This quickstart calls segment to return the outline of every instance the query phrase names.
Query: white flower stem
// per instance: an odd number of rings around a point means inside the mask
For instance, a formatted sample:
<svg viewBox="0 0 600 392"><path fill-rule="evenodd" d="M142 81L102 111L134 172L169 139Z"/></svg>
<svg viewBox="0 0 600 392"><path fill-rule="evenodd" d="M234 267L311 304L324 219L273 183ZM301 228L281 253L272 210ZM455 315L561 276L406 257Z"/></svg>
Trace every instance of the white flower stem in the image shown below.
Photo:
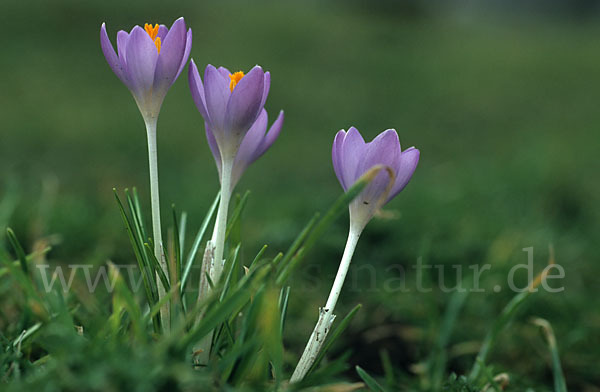
<svg viewBox="0 0 600 392"><path fill-rule="evenodd" d="M212 282L216 285L222 274L224 262L223 257L227 224L228 211L231 195L231 180L233 165L233 159L224 159L222 163L221 178L221 184L220 201L217 213L216 220L211 241L214 245L214 257L210 275Z"/></svg>
<svg viewBox="0 0 600 392"><path fill-rule="evenodd" d="M319 309L319 318L292 376L290 382L297 382L302 380L312 366L318 355L326 339L336 315L333 313L348 271L352 257L363 228L351 224L347 241L337 274L328 298L325 307Z"/></svg>
<svg viewBox="0 0 600 392"><path fill-rule="evenodd" d="M144 118L147 131L149 162L150 186L153 235L155 257L159 262L160 267L168 277L167 267L163 249L160 212L159 189L157 155L157 134L156 130L157 124L157 117ZM168 301L160 310L161 323L164 332L168 332L170 328L170 305ZM158 291L159 301L166 295L166 289L163 285L157 272L156 277Z"/></svg>
<svg viewBox="0 0 600 392"><path fill-rule="evenodd" d="M202 263L198 301L200 301L210 292L210 288L205 276L207 272L212 283L216 285L219 280L223 270L224 261L223 257L227 224L228 209L231 196L231 178L233 166L233 159L229 160L223 160L221 171L221 188L219 205L212 237L207 243ZM211 349L212 339L214 331L211 331L198 342L194 347L194 361L196 365L203 366L208 364ZM200 314L197 320L199 323L204 314Z"/></svg>

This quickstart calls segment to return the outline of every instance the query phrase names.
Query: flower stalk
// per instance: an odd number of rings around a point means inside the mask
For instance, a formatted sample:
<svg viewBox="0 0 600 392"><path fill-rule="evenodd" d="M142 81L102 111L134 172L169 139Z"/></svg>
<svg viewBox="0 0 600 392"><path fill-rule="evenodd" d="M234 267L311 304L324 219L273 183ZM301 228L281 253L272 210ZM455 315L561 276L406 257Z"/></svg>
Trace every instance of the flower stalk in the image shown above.
<svg viewBox="0 0 600 392"><path fill-rule="evenodd" d="M304 351L298 363L290 380L292 383L300 381L303 379L312 366L318 355L324 343L334 321L336 317L334 310L338 300L343 285L357 244L363 227L355 225L351 225L343 255L333 284L325 306L319 309L319 318L315 327L308 341Z"/></svg>
<svg viewBox="0 0 600 392"><path fill-rule="evenodd" d="M144 116L145 126L146 124L148 146L151 204L151 209L154 249L154 254L159 263L160 268L166 273L167 267L163 250L160 209L158 171L157 156L157 116ZM160 309L161 322L163 331L168 332L170 325L170 303L166 302ZM166 294L166 290L157 272L156 277L158 290L159 302Z"/></svg>
<svg viewBox="0 0 600 392"><path fill-rule="evenodd" d="M233 165L233 159L224 159L222 163L221 189L220 196L220 200L215 224L211 241L214 246L213 263L210 274L213 284L217 284L222 273L224 263L223 256L224 252L227 223L228 210L232 192L231 182Z"/></svg>

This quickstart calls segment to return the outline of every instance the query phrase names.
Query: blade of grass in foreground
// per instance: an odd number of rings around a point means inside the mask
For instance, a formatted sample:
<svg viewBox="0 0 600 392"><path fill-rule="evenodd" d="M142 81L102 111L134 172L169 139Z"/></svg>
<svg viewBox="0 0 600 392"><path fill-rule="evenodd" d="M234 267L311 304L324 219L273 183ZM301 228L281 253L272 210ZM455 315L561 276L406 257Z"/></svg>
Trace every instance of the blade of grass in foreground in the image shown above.
<svg viewBox="0 0 600 392"><path fill-rule="evenodd" d="M491 328L485 337L472 369L468 377L469 382L474 383L478 378L481 372L482 368L481 364L485 364L486 360L491 348L497 339L498 335L508 326L514 317L528 298L536 291L538 286L548 273L549 269L545 268L535 279L526 290L514 296L510 302L505 307L498 318L494 322ZM554 264L554 258L551 250L549 265Z"/></svg>
<svg viewBox="0 0 600 392"><path fill-rule="evenodd" d="M428 363L428 367L429 377L431 381L433 391L437 391L441 390L443 380L443 376L446 369L447 357L446 348L458 316L468 296L469 292L468 287L455 291L452 295L449 300L435 345Z"/></svg>
<svg viewBox="0 0 600 392"><path fill-rule="evenodd" d="M213 216L219 201L220 195L220 191L214 200L205 217L198 231L187 258L184 265L183 272L181 282L181 293L184 293L192 266L207 228Z"/></svg>
<svg viewBox="0 0 600 392"><path fill-rule="evenodd" d="M23 248L17 239L12 229L7 227L6 233L10 243L14 250L17 256L24 274L28 275L27 257Z"/></svg>
<svg viewBox="0 0 600 392"><path fill-rule="evenodd" d="M368 387L374 392L386 392L384 388L371 376L368 373L358 366L356 366L356 370L358 374Z"/></svg>
<svg viewBox="0 0 600 392"><path fill-rule="evenodd" d="M547 320L540 318L533 318L532 323L540 327L544 334L551 353L555 392L567 392L567 388L565 378L563 373L556 339L551 324Z"/></svg>
<svg viewBox="0 0 600 392"><path fill-rule="evenodd" d="M158 299L158 295L153 276L154 273L147 259L147 255L143 243L143 236L142 238L143 228L137 224L134 226L128 216L115 188L113 190L119 209L120 213L126 229L141 274L148 303L151 306L156 303ZM158 331L160 327L158 319L154 319L154 325L155 331ZM136 214L134 210L131 214Z"/></svg>

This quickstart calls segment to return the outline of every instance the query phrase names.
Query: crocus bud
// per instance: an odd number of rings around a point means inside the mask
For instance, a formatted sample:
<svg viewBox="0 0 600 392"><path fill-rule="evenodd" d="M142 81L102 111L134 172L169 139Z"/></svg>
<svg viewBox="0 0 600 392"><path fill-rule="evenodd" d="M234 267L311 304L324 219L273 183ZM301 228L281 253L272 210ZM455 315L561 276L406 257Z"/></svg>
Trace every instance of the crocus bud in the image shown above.
<svg viewBox="0 0 600 392"><path fill-rule="evenodd" d="M158 117L161 106L168 90L182 71L188 59L192 43L192 33L191 29L186 30L184 18L178 18L169 29L163 25L153 25L146 24L144 28L135 25L129 34L122 30L117 33L117 54L108 37L104 22L101 27L100 38L102 50L110 67L119 78L131 91L142 114L146 120Z"/></svg>
<svg viewBox="0 0 600 392"><path fill-rule="evenodd" d="M369 184L353 201L349 206L351 226L360 232L370 220L378 209L403 190L410 180L418 163L420 153L418 149L411 147L402 152L397 132L392 129L387 130L378 135L373 141L366 143L356 128L352 127L348 131L340 130L335 137L332 149L332 158L335 173L345 192L364 174L374 167L381 166L388 168L388 170L380 170L376 176Z"/></svg>
<svg viewBox="0 0 600 392"><path fill-rule="evenodd" d="M232 73L224 67L217 68L209 64L205 70L203 83L196 66L192 59L189 69L189 80L191 92L197 107L204 119L214 138L221 160L229 162L235 159L247 134L262 112L268 95L270 84L270 74L257 65L246 74L239 72Z"/></svg>

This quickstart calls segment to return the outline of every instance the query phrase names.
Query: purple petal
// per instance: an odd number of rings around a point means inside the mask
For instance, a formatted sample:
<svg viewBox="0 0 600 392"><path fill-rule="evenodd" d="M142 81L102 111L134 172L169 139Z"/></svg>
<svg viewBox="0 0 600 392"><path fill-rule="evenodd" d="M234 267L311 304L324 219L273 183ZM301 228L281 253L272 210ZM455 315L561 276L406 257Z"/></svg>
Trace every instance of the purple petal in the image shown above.
<svg viewBox="0 0 600 392"><path fill-rule="evenodd" d="M209 116L213 131L218 133L214 136L219 140L218 134L222 133L225 120L225 115L229 98L231 94L229 86L229 77L225 78L214 66L208 65L205 71L204 88L206 108Z"/></svg>
<svg viewBox="0 0 600 392"><path fill-rule="evenodd" d="M245 135L241 143L235 158L232 176L232 189L237 183L249 165L258 158L257 153L265 139L265 133L267 129L268 119L267 113L264 109L254 123Z"/></svg>
<svg viewBox="0 0 600 392"><path fill-rule="evenodd" d="M262 144L256 154L255 160L264 154L272 145L278 137L281 131L283 125L284 119L284 113L282 109L277 118L270 128L264 139Z"/></svg>
<svg viewBox="0 0 600 392"><path fill-rule="evenodd" d="M145 30L136 25L132 31L129 40L127 44L126 53L128 72L129 79L131 83L132 90L138 95L138 100L140 94L146 93L152 89L158 53L155 44Z"/></svg>
<svg viewBox="0 0 600 392"><path fill-rule="evenodd" d="M230 80L229 76L232 74L229 70L225 67L220 66L218 69L219 73L224 76L227 80Z"/></svg>
<svg viewBox="0 0 600 392"><path fill-rule="evenodd" d="M166 26L161 24L158 29L157 36L158 37L161 39L161 42L164 41L165 37L166 37L169 30Z"/></svg>
<svg viewBox="0 0 600 392"><path fill-rule="evenodd" d="M219 178L221 178L221 172L222 168L221 157L219 149L213 132L209 124L205 121L205 127L207 140L211 151L215 160L219 175Z"/></svg>
<svg viewBox="0 0 600 392"><path fill-rule="evenodd" d="M118 55L122 65L124 68L122 69L126 69L126 50L127 44L129 40L129 33L123 30L120 30L117 34L117 49Z"/></svg>
<svg viewBox="0 0 600 392"><path fill-rule="evenodd" d="M419 161L420 155L420 151L413 147L411 147L401 153L400 161L396 170L396 180L388 198L388 201L395 197L398 193L402 191L411 179Z"/></svg>
<svg viewBox="0 0 600 392"><path fill-rule="evenodd" d="M172 85L175 80L182 62L186 46L186 28L184 18L180 18L175 21L162 42L161 49L156 62L156 67L154 75L154 86L155 90L166 90Z"/></svg>
<svg viewBox="0 0 600 392"><path fill-rule="evenodd" d="M400 159L400 146L398 136L395 130L386 130L380 134L371 142L367 144L367 147L358 169L359 176L363 174L376 165L383 165L389 167L393 170L397 167ZM387 171L382 170L361 194L361 198L369 203L376 203L381 197L390 184L391 178Z"/></svg>
<svg viewBox="0 0 600 392"><path fill-rule="evenodd" d="M359 164L365 151L366 145L358 130L354 127L350 127L343 141L341 148L341 153L339 157L341 165L341 173L343 178L343 182L348 188L363 174L357 172Z"/></svg>
<svg viewBox="0 0 600 392"><path fill-rule="evenodd" d="M264 108L254 123L249 129L240 145L236 158L236 163L240 162L246 166L255 161L259 157L258 153L262 144L264 141L268 123L268 115Z"/></svg>
<svg viewBox="0 0 600 392"><path fill-rule="evenodd" d="M196 65L193 60L190 63L188 74L189 84L193 99L198 109L206 122L210 122L210 120L206 107L205 97L204 92L204 88Z"/></svg>
<svg viewBox="0 0 600 392"><path fill-rule="evenodd" d="M270 72L266 71L264 75L264 86L263 95L260 107L264 107L265 104L267 99L270 88L271 79L270 76Z"/></svg>
<svg viewBox="0 0 600 392"><path fill-rule="evenodd" d="M225 117L225 124L224 131L231 133L233 137L241 139L254 122L262 109L261 104L264 91L264 72L260 66L255 66L250 72L243 77L235 87L228 102Z"/></svg>
<svg viewBox="0 0 600 392"><path fill-rule="evenodd" d="M401 154L399 139L395 130L389 129L378 135L374 140L367 144L366 151L359 166L358 173L358 177L374 166L379 164L395 168L400 158L400 152Z"/></svg>
<svg viewBox="0 0 600 392"><path fill-rule="evenodd" d="M334 170L335 174L343 189L347 191L348 187L345 183L343 179L342 173L341 152L343 142L346 135L346 130L340 130L335 136L332 148L332 158Z"/></svg>
<svg viewBox="0 0 600 392"><path fill-rule="evenodd" d="M181 63L175 78L176 79L178 78L186 64L190 54L192 45L192 32L191 28L189 28L186 37L186 41L185 48Z"/></svg>
<svg viewBox="0 0 600 392"><path fill-rule="evenodd" d="M103 23L101 27L100 35L101 47L104 55L110 67L117 76L123 83L127 84L126 72L121 63L108 37L106 30L105 23Z"/></svg>

